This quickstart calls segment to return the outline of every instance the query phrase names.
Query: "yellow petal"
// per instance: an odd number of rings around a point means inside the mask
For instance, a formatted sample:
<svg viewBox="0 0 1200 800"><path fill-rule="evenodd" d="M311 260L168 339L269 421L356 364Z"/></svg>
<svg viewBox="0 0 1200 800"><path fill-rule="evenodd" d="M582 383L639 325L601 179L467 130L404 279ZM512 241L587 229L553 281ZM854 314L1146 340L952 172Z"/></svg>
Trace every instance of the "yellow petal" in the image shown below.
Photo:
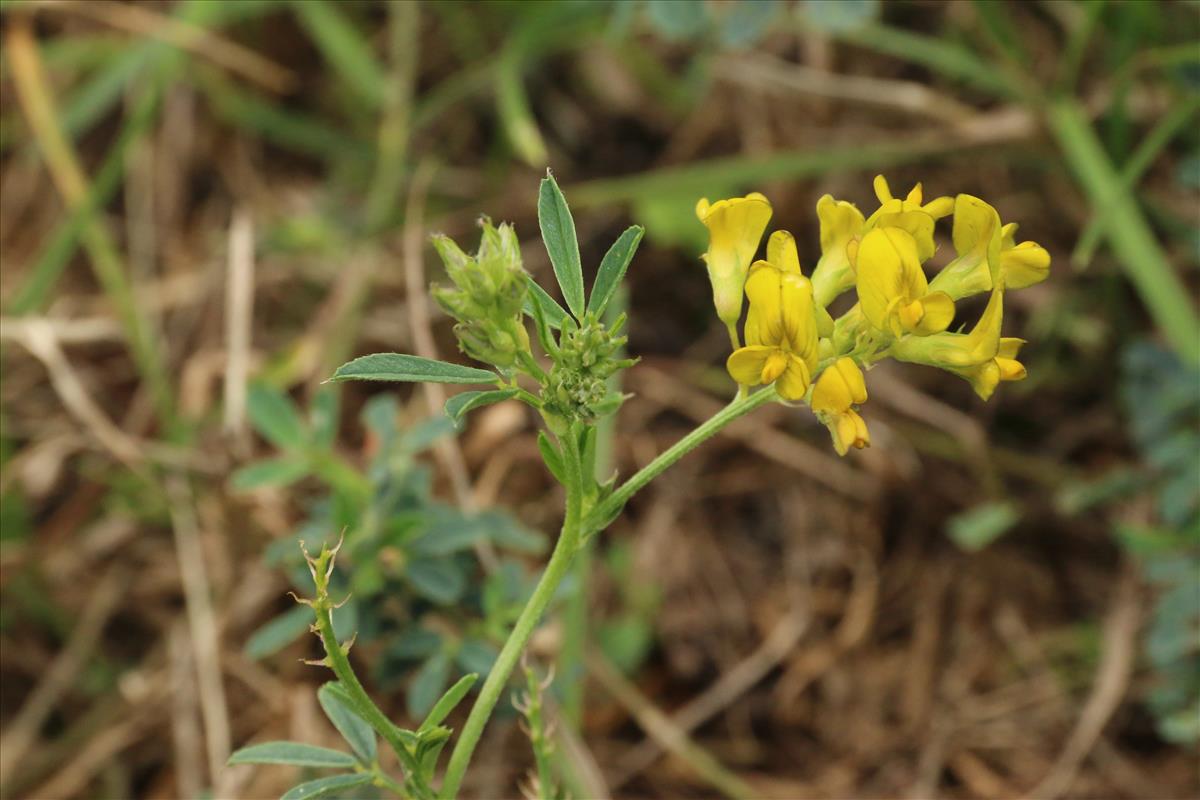
<svg viewBox="0 0 1200 800"><path fill-rule="evenodd" d="M811 281L801 275L790 273L781 273L779 305L784 336L792 352L807 360L815 353L817 336Z"/></svg>
<svg viewBox="0 0 1200 800"><path fill-rule="evenodd" d="M923 197L923 190L921 182L917 182L905 198L905 203L914 205L918 207L922 205Z"/></svg>
<svg viewBox="0 0 1200 800"><path fill-rule="evenodd" d="M911 328L912 333L922 336L940 333L946 330L954 318L955 312L954 301L946 294L942 292L932 292L924 297L919 301L923 309L923 313L917 325Z"/></svg>
<svg viewBox="0 0 1200 800"><path fill-rule="evenodd" d="M753 312L755 327L754 339L760 344L777 345L784 340L783 310L781 305L783 273L764 260L755 263L746 282L745 290ZM752 334L747 333L748 341Z"/></svg>
<svg viewBox="0 0 1200 800"><path fill-rule="evenodd" d="M727 360L727 370L736 382L743 385L758 385L764 368L770 355L776 352L776 348L764 346L747 346L734 351Z"/></svg>
<svg viewBox="0 0 1200 800"><path fill-rule="evenodd" d="M810 373L808 365L800 358L793 354L789 354L786 367L775 383L777 392L783 399L794 402L802 400L807 392L810 381Z"/></svg>
<svg viewBox="0 0 1200 800"><path fill-rule="evenodd" d="M872 216L869 225L880 228L893 227L906 231L912 236L917 245L917 258L922 263L932 257L936 250L934 239L935 219L920 209L896 210L893 204L886 210L882 208Z"/></svg>
<svg viewBox="0 0 1200 800"><path fill-rule="evenodd" d="M882 331L891 332L890 313L898 300L900 306L905 306L924 295L927 284L918 259L916 243L908 232L897 228L877 228L866 234L859 247L856 284L863 313L873 326Z"/></svg>
<svg viewBox="0 0 1200 800"><path fill-rule="evenodd" d="M1000 219L994 208L978 198L961 193L955 200L952 238L957 257L940 272L929 285L932 290L943 291L955 300L992 289L1000 269Z"/></svg>
<svg viewBox="0 0 1200 800"><path fill-rule="evenodd" d="M1002 337L999 343L997 357L1012 359L1016 359L1022 346L1026 343L1026 340L1014 337Z"/></svg>
<svg viewBox="0 0 1200 800"><path fill-rule="evenodd" d="M768 356L762 368L759 379L756 383L760 383L765 384L773 382L782 375L789 365L789 355L785 352L781 350L773 350Z"/></svg>
<svg viewBox="0 0 1200 800"><path fill-rule="evenodd" d="M953 213L955 202L953 198L946 196L941 196L923 205L921 210L936 220L946 217Z"/></svg>
<svg viewBox="0 0 1200 800"><path fill-rule="evenodd" d="M1003 291L998 289L993 291L983 314L969 334L943 333L927 336L909 336L894 342L889 352L898 360L956 370L980 365L993 360L999 351L1000 341L1000 330L1003 312Z"/></svg>
<svg viewBox="0 0 1200 800"><path fill-rule="evenodd" d="M1001 245L1002 249L1010 249L1015 246L1015 236L1018 229L1018 223L1012 222L1003 225L1001 229Z"/></svg>
<svg viewBox="0 0 1200 800"><path fill-rule="evenodd" d="M789 232L781 230L773 233L768 240L767 249L767 261L783 272L801 274L801 268L796 244L793 236Z"/></svg>
<svg viewBox="0 0 1200 800"><path fill-rule="evenodd" d="M1017 381L1022 380L1026 377L1027 373L1025 366L1018 361L1008 358L998 357L994 360L999 370L1000 381Z"/></svg>
<svg viewBox="0 0 1200 800"><path fill-rule="evenodd" d="M710 204L703 198L696 206L697 215L709 230L709 247L705 257L718 316L728 324L734 324L740 316L742 301L742 292L746 274L772 213L770 204L762 194L753 193L744 197L727 199Z"/></svg>
<svg viewBox="0 0 1200 800"><path fill-rule="evenodd" d="M813 412L841 414L850 409L852 405L864 403L867 398L864 378L857 364L850 357L842 357L834 364L826 368L816 380L811 401Z"/></svg>
<svg viewBox="0 0 1200 800"><path fill-rule="evenodd" d="M1001 251L1000 256L1001 269L1004 274L1005 288L1018 289L1023 288L1039 283L1048 277L1051 260L1049 253L1035 242L1027 241L1009 249Z"/></svg>
<svg viewBox="0 0 1200 800"><path fill-rule="evenodd" d="M886 203L894 199L886 179L881 173L874 178L873 185L874 191L878 199L881 204Z"/></svg>
<svg viewBox="0 0 1200 800"><path fill-rule="evenodd" d="M870 445L869 434L864 420L855 411L851 410L832 418L828 424L835 449L839 455L844 456L850 448L861 449Z"/></svg>
<svg viewBox="0 0 1200 800"><path fill-rule="evenodd" d="M836 200L828 193L819 199L816 208L820 225L820 244L823 255L834 255L840 258L845 256L845 246L849 240L860 234L865 220L863 215L852 203Z"/></svg>

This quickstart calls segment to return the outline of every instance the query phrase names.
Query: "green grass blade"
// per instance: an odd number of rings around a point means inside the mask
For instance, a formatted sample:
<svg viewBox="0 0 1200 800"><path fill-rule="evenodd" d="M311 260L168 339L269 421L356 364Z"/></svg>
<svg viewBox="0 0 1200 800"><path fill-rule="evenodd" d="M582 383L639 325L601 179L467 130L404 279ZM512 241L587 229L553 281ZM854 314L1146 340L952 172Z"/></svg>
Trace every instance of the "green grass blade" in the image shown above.
<svg viewBox="0 0 1200 800"><path fill-rule="evenodd" d="M295 0L291 5L300 22L330 65L362 100L373 109L383 108L386 98L386 82L385 71L373 54L370 42L338 9L339 4L328 3L323 0Z"/></svg>
<svg viewBox="0 0 1200 800"><path fill-rule="evenodd" d="M1158 325L1174 349L1189 363L1200 363L1200 325L1187 288L1172 269L1143 215L1110 161L1091 123L1082 108L1072 98L1053 102L1047 109L1047 121L1072 171L1095 209L1108 209L1108 227L1105 233L1116 257Z"/></svg>
<svg viewBox="0 0 1200 800"><path fill-rule="evenodd" d="M1133 192L1141 178L1165 147L1200 111L1200 99L1194 95L1180 101L1144 138L1121 170L1121 181L1124 192ZM1080 237L1071 257L1072 263L1081 271L1090 263L1103 237L1113 212L1111 207L1102 207L1095 208L1095 213Z"/></svg>

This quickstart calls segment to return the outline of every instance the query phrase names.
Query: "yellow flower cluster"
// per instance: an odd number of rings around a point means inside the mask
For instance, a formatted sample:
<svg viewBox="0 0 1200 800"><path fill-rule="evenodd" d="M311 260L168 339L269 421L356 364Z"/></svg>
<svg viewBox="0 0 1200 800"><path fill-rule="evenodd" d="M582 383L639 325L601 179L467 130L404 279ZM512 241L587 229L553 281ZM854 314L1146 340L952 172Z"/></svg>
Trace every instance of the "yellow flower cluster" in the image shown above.
<svg viewBox="0 0 1200 800"><path fill-rule="evenodd" d="M965 378L983 400L991 396L999 382L1023 379L1026 370L1016 357L1024 340L1000 336L1004 291L1034 285L1049 276L1050 254L1034 242L1015 243L1016 223L1002 225L996 210L981 199L964 194L925 201L919 183L902 200L893 196L883 175L873 182L880 207L867 218L852 204L826 195L817 202L821 255L810 277L804 276L792 234L778 230L768 238L766 260L753 261L773 210L762 194L697 204L696 214L709 230L709 247L705 257L718 316L729 327L734 350L727 363L728 372L743 387L772 384L783 401L806 402L829 429L838 454L870 445L868 429L855 408L867 400L863 369L885 358L939 367ZM936 253L935 227L938 220L952 215L952 240L956 257L930 281L923 265ZM985 312L968 332L949 332L958 299L990 292ZM826 310L839 295L853 288L859 302L836 320ZM743 291L749 302L742 346L735 327L741 317Z"/></svg>

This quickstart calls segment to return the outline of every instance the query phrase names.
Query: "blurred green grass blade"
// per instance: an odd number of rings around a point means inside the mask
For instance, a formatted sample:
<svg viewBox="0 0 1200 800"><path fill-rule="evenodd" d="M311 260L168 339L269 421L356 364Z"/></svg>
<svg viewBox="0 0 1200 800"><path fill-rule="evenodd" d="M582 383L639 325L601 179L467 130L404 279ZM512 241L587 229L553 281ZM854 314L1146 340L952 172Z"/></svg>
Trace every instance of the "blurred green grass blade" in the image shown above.
<svg viewBox="0 0 1200 800"><path fill-rule="evenodd" d="M324 57L351 89L374 110L383 107L386 99L386 82L385 71L373 54L370 42L338 8L343 4L334 4L320 0L293 0L291 6L300 22Z"/></svg>
<svg viewBox="0 0 1200 800"><path fill-rule="evenodd" d="M910 163L954 150L954 143L921 139L908 142L869 144L826 149L719 158L615 178L594 180L568 187L568 192L576 209L659 196L692 196L692 201L714 188L746 186L769 180L794 179L833 172L866 169L879 169L893 165Z"/></svg>
<svg viewBox="0 0 1200 800"><path fill-rule="evenodd" d="M1200 363L1200 325L1187 288L1173 270L1147 222L1110 161L1088 117L1075 100L1067 98L1052 102L1047 109L1047 121L1072 171L1095 209L1107 209L1108 227L1105 234L1118 260L1157 324L1174 349L1190 364Z"/></svg>
<svg viewBox="0 0 1200 800"><path fill-rule="evenodd" d="M522 58L517 48L509 46L496 66L495 75L496 106L501 125L509 142L517 156L532 167L544 167L548 162L548 151L531 109L529 99L522 78Z"/></svg>
<svg viewBox="0 0 1200 800"><path fill-rule="evenodd" d="M25 282L12 298L6 311L17 316L40 310L47 301L55 283L77 249L80 234L99 211L107 206L121 185L125 167L125 157L131 147L146 131L153 120L159 98L157 92L147 91L138 101L90 184L85 201L57 226L45 248L40 253Z"/></svg>
<svg viewBox="0 0 1200 800"><path fill-rule="evenodd" d="M1083 5L1083 18L1075 28L1070 31L1059 63L1057 85L1058 89L1068 94L1074 90L1088 45L1091 41L1101 16L1107 4L1107 0L1094 0Z"/></svg>
<svg viewBox="0 0 1200 800"><path fill-rule="evenodd" d="M131 356L148 388L161 422L168 423L174 418L173 393L159 341L153 334L139 305L118 248L98 215L87 215L88 197L92 190L75 148L62 129L48 80L41 65L37 42L28 21L24 20L12 25L5 33L6 53L12 62L14 78L30 127L66 205L85 214L80 235L95 275L120 319ZM161 86L154 84L147 94L153 99ZM140 102L147 102L144 94Z"/></svg>
<svg viewBox="0 0 1200 800"><path fill-rule="evenodd" d="M1022 43L1020 35L1012 21L1007 0L974 0L973 5L982 23L983 30L995 43L1005 57L1011 62L1018 65L1030 63L1028 53Z"/></svg>
<svg viewBox="0 0 1200 800"><path fill-rule="evenodd" d="M1193 95L1182 100L1151 129L1122 168L1120 178L1123 191L1133 193L1141 178L1173 138L1187 126L1200 111L1200 97ZM1081 235L1071 257L1072 262L1077 269L1082 270L1089 265L1103 237L1113 212L1112 207L1101 206L1095 209L1094 215Z"/></svg>
<svg viewBox="0 0 1200 800"><path fill-rule="evenodd" d="M420 25L419 3L413 2L393 2L388 5L389 15L389 51L390 71L387 77L385 108L379 124L377 140L377 155L374 174L368 193L365 212L368 230L372 232L381 230L396 208L403 181L409 141L411 113L418 59L419 43L417 35Z"/></svg>
<svg viewBox="0 0 1200 800"><path fill-rule="evenodd" d="M280 107L275 101L229 81L217 70L197 70L193 79L209 100L217 114L236 127L257 133L270 142L289 151L330 160L348 158L366 161L371 157L370 144L352 133L329 125L322 120Z"/></svg>
<svg viewBox="0 0 1200 800"><path fill-rule="evenodd" d="M912 63L920 64L948 78L956 79L987 92L1006 97L1017 97L1021 92L1007 76L963 46L947 40L908 31L882 24L872 24L840 34L841 40Z"/></svg>

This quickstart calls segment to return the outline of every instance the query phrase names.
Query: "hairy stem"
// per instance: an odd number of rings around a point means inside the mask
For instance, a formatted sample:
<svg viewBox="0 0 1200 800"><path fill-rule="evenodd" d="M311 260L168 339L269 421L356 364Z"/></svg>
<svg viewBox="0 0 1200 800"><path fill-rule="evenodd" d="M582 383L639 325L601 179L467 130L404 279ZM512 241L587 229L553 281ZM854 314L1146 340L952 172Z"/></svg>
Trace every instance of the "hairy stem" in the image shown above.
<svg viewBox="0 0 1200 800"><path fill-rule="evenodd" d="M607 498L589 513L582 526L586 538L604 528L634 494L692 450L717 433L733 421L768 402L779 398L773 386L745 396L740 396L727 406L657 457L653 461L631 477Z"/></svg>
<svg viewBox="0 0 1200 800"><path fill-rule="evenodd" d="M578 442L574 428L564 438L564 464L567 474L567 494L566 513L561 533L545 570L488 675L464 726L450 758L439 797L446 799L456 796L475 747L497 702L501 696L527 642L566 574L579 545L581 537L582 474Z"/></svg>
<svg viewBox="0 0 1200 800"><path fill-rule="evenodd" d="M316 625L327 656L327 664L334 673L354 705L354 709L393 749L408 773L415 774L417 764L400 736L399 730L375 704L359 681L342 647L337 641L332 624L331 605L327 595L320 593L313 605L317 620Z"/></svg>

